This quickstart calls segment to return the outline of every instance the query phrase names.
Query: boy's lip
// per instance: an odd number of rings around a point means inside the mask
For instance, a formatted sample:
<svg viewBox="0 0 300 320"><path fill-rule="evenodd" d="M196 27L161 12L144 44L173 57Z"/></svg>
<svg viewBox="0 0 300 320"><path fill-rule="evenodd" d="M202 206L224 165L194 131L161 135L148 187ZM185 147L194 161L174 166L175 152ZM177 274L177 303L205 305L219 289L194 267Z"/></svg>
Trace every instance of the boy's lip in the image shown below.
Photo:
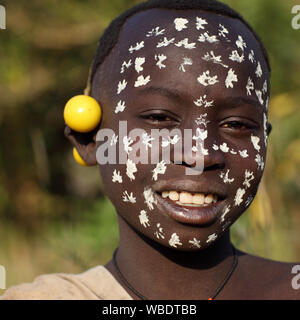
<svg viewBox="0 0 300 320"><path fill-rule="evenodd" d="M212 224L217 220L222 208L224 204L224 200L209 204L205 206L197 207L191 207L187 205L186 206L180 205L173 201L172 200L163 198L160 194L157 193L156 196L158 208L165 214L166 214L173 219L181 223L193 225L204 226L208 226Z"/></svg>
<svg viewBox="0 0 300 320"><path fill-rule="evenodd" d="M202 179L198 181L188 180L180 180L174 179L172 180L162 180L154 184L152 188L156 193L157 203L159 209L173 219L181 223L202 226L207 226L213 224L218 218L219 214L222 210L226 196L226 192L221 185L210 182L208 185L208 182ZM215 203L211 203L204 206L194 207L187 205L181 205L172 200L162 197L161 194L164 191L172 191L170 190L179 192L184 191L191 193L213 194L218 196L218 201Z"/></svg>

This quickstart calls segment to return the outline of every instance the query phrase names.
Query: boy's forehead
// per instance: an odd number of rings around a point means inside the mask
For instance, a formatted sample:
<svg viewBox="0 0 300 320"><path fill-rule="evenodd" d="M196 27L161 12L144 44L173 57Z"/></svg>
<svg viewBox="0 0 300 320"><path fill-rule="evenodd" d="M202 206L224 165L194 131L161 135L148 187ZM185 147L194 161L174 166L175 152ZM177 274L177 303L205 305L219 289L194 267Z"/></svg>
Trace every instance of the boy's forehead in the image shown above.
<svg viewBox="0 0 300 320"><path fill-rule="evenodd" d="M137 13L128 19L122 28L118 43L121 46L137 42L144 37L148 40L152 40L157 37L164 38L164 36L183 37L199 37L200 35L212 37L209 41L203 41L202 49L204 50L208 43L229 48L233 46L236 35L241 35L246 42L255 50L259 51L260 47L257 41L251 31L240 20L212 12L201 10L181 10L159 9L150 9ZM220 40L214 43L213 36L215 36Z"/></svg>
<svg viewBox="0 0 300 320"><path fill-rule="evenodd" d="M266 63L259 44L250 30L239 20L211 12L200 10L185 10L151 9L136 14L129 18L122 28L118 42L111 54L107 66L110 74L120 88L128 82L127 90L122 91L122 95L132 94L132 89L139 90L145 86L165 82L172 79L172 86L188 86L192 91L197 92L209 93L219 88L219 92L229 97L233 94L249 96L259 101L262 105L266 105L269 93L269 75ZM121 99L120 91L116 98Z"/></svg>

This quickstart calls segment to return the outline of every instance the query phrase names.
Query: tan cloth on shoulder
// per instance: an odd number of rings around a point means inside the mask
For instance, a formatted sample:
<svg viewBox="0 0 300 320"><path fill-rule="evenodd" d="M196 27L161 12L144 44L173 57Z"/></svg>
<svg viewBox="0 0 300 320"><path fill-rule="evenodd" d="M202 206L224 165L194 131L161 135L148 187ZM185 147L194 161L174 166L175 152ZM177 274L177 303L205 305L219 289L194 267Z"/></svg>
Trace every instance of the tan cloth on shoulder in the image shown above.
<svg viewBox="0 0 300 320"><path fill-rule="evenodd" d="M98 266L79 274L72 274L58 273L38 276L32 283L26 283L9 288L0 298L0 300L133 300L130 296L108 270L103 266Z"/></svg>

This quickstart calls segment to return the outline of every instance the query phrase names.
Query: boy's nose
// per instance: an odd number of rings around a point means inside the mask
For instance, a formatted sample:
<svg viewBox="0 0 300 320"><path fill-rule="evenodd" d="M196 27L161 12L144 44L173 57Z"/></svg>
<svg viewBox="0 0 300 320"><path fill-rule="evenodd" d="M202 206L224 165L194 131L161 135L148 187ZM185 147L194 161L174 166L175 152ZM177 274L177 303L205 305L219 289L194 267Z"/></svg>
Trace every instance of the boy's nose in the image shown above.
<svg viewBox="0 0 300 320"><path fill-rule="evenodd" d="M196 171L200 174L205 171L222 170L225 168L225 160L223 152L219 150L215 150L211 147L207 147L206 151L203 152L202 153L198 146L198 152L193 151L192 149L187 150L181 149L184 150L183 154L175 156L174 160L174 164L182 165L192 170ZM180 161L176 162L176 159L182 159L181 163Z"/></svg>

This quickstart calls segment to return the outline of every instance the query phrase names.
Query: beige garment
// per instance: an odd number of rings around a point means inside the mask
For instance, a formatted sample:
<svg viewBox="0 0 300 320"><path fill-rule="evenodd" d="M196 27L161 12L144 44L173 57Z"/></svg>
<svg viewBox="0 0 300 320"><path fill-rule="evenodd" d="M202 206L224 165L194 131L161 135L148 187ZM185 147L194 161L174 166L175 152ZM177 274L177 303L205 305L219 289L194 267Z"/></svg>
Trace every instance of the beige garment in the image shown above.
<svg viewBox="0 0 300 320"><path fill-rule="evenodd" d="M71 274L59 273L39 276L31 283L27 283L11 287L0 297L0 300L133 300L129 295L117 281L109 271L103 266L98 266L79 274Z"/></svg>

